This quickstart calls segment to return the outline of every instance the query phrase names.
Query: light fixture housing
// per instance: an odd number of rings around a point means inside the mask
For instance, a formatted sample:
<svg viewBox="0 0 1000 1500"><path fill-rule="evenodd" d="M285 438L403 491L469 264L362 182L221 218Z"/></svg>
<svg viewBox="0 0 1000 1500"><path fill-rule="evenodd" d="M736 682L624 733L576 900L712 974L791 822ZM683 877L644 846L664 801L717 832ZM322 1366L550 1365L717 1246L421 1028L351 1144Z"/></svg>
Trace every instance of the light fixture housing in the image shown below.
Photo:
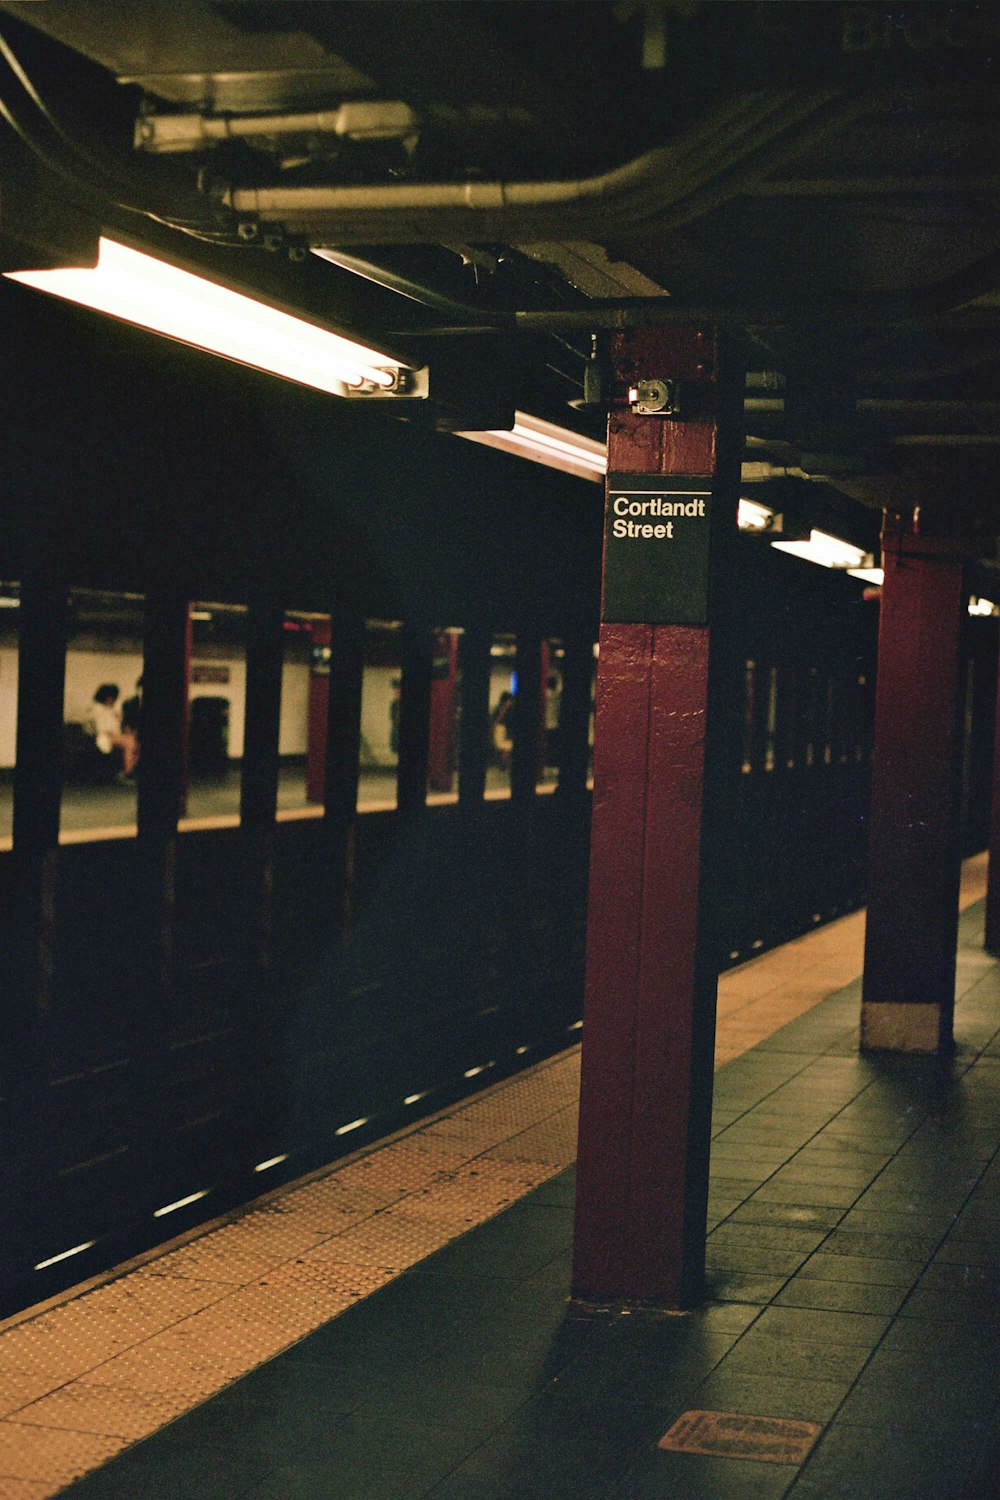
<svg viewBox="0 0 1000 1500"><path fill-rule="evenodd" d="M115 317L198 348L330 394L421 394L417 375L402 360L359 343L326 328L114 240L101 237L96 267L7 272L8 279Z"/></svg>
<svg viewBox="0 0 1000 1500"><path fill-rule="evenodd" d="M863 549L828 533L812 529L808 540L776 541L770 543L775 549L789 553L824 567L844 570L859 569L865 565L867 554Z"/></svg>
<svg viewBox="0 0 1000 1500"><path fill-rule="evenodd" d="M462 431L454 435L525 458L569 474L599 483L603 481L607 468L607 452L605 444L522 411L516 411L513 430Z"/></svg>
<svg viewBox="0 0 1000 1500"><path fill-rule="evenodd" d="M737 525L741 531L757 533L780 531L781 517L771 508L757 501L741 496L738 503Z"/></svg>

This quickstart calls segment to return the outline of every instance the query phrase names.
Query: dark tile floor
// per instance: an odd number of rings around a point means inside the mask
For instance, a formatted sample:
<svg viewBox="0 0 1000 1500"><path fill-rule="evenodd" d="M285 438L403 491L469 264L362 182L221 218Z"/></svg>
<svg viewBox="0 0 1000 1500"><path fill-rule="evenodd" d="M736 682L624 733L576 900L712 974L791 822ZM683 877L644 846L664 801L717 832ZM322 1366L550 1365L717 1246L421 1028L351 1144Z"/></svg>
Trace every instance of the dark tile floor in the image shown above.
<svg viewBox="0 0 1000 1500"><path fill-rule="evenodd" d="M956 1061L877 1060L856 1055L857 985L842 990L718 1073L709 1250L710 1301L686 1318L582 1318L566 1308L573 1176L566 1172L70 1490L75 1500L587 1500L985 1500L1000 1495L1000 1309L996 1297L1000 1240L1000 966L981 952L981 904L962 917ZM822 1424L822 1434L802 1466L662 1451L655 1441L689 1408L802 1419Z"/></svg>

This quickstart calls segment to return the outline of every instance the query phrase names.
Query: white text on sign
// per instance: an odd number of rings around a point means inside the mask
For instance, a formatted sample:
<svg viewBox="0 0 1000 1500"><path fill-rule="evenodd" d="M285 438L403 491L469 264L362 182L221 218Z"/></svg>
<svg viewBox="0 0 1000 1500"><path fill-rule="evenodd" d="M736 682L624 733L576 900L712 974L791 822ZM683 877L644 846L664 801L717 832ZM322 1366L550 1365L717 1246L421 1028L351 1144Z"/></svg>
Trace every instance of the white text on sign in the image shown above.
<svg viewBox="0 0 1000 1500"><path fill-rule="evenodd" d="M630 517L705 517L705 499L700 497L687 500L666 500L661 497L643 500L631 499L626 496L616 496L611 505L615 517L612 527L612 535L619 538L674 539L673 520L637 522Z"/></svg>

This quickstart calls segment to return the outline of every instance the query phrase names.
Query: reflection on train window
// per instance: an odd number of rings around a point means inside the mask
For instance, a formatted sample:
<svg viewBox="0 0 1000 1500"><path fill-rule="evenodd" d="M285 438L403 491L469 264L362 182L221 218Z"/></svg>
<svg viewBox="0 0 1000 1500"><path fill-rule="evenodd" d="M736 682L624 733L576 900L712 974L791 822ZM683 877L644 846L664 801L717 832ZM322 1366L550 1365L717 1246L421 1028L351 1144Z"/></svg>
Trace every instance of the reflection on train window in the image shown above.
<svg viewBox="0 0 1000 1500"><path fill-rule="evenodd" d="M798 723L799 675L793 663L787 662L782 667L783 686L779 707L778 736L778 765L791 771L796 768L798 755Z"/></svg>
<svg viewBox="0 0 1000 1500"><path fill-rule="evenodd" d="M744 774L752 772L753 768L754 736L754 699L756 663L749 659L744 662L743 687L742 743L742 760L741 769Z"/></svg>
<svg viewBox="0 0 1000 1500"><path fill-rule="evenodd" d="M287 612L284 619L282 680L279 735L278 818L322 813L325 799L328 700L331 651L331 624L329 615L303 612Z"/></svg>
<svg viewBox="0 0 1000 1500"><path fill-rule="evenodd" d="M856 689L854 697L854 719L853 723L854 759L859 765L866 757L866 750L870 758L871 723L873 714L868 679L865 674L858 674L856 680Z"/></svg>
<svg viewBox="0 0 1000 1500"><path fill-rule="evenodd" d="M459 724L461 713L461 677L459 665L459 644L462 633L460 629L453 627L434 631L428 753L428 803L435 805L457 801L457 769Z"/></svg>
<svg viewBox="0 0 1000 1500"><path fill-rule="evenodd" d="M144 602L140 595L74 589L69 596L67 647L63 705L63 781L60 812L60 837L74 841L136 834L137 780L141 763L140 711L142 690Z"/></svg>
<svg viewBox="0 0 1000 1500"><path fill-rule="evenodd" d="M537 791L553 791L558 782L561 756L560 732L562 712L563 676L565 653L562 641L555 637L541 642L541 700L540 709L542 736L541 741L542 752L537 785Z"/></svg>
<svg viewBox="0 0 1000 1500"><path fill-rule="evenodd" d="M588 720L588 752L587 787L592 790L594 785L594 754L597 684L597 680L599 657L599 642L594 642L593 647L593 661L591 673L590 698L590 710Z"/></svg>
<svg viewBox="0 0 1000 1500"><path fill-rule="evenodd" d="M492 799L509 797L511 790L511 763L516 714L517 677L516 668L516 639L514 635L498 634L492 638L489 695L489 735L486 797Z"/></svg>
<svg viewBox="0 0 1000 1500"><path fill-rule="evenodd" d="M401 673L401 623L369 620L365 625L362 691L358 808L370 811L395 809L397 803L397 775L399 756L399 728Z"/></svg>
<svg viewBox="0 0 1000 1500"><path fill-rule="evenodd" d="M764 760L764 769L769 772L775 770L776 760L777 726L778 712L778 670L776 666L770 666L768 673L768 691L766 725L766 744Z"/></svg>
<svg viewBox="0 0 1000 1500"><path fill-rule="evenodd" d="M811 769L817 762L818 723L819 713L819 683L818 668L810 665L806 682L807 693L805 721L806 725L805 763Z"/></svg>
<svg viewBox="0 0 1000 1500"><path fill-rule="evenodd" d="M19 584L0 581L0 850L11 848L12 826L13 776L16 754L16 729L18 690L19 641L18 614L20 603Z"/></svg>
<svg viewBox="0 0 1000 1500"><path fill-rule="evenodd" d="M193 821L225 824L239 816L241 772L243 754L246 671L247 608L241 605L200 602L191 602L191 646L189 680L187 826Z"/></svg>
<svg viewBox="0 0 1000 1500"><path fill-rule="evenodd" d="M835 745L835 680L832 673L827 676L824 687L823 703L824 715L823 748L823 760L826 765L831 765L836 758Z"/></svg>

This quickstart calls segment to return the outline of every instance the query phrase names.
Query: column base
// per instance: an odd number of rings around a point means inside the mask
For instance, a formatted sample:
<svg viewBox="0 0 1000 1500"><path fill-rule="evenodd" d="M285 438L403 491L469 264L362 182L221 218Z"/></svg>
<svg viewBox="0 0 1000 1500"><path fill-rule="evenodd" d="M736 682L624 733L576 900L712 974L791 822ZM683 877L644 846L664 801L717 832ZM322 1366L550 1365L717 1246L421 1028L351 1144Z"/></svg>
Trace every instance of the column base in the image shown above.
<svg viewBox="0 0 1000 1500"><path fill-rule="evenodd" d="M879 1003L865 1002L861 1009L861 1050L883 1050L909 1053L934 1054L943 1050L941 1007L933 1004L909 1003Z"/></svg>
<svg viewBox="0 0 1000 1500"><path fill-rule="evenodd" d="M685 1318L691 1316L696 1307L683 1307L642 1299L631 1301L627 1298L603 1299L570 1293L568 1304L573 1314L579 1317L613 1320L627 1317L659 1321L670 1318Z"/></svg>

